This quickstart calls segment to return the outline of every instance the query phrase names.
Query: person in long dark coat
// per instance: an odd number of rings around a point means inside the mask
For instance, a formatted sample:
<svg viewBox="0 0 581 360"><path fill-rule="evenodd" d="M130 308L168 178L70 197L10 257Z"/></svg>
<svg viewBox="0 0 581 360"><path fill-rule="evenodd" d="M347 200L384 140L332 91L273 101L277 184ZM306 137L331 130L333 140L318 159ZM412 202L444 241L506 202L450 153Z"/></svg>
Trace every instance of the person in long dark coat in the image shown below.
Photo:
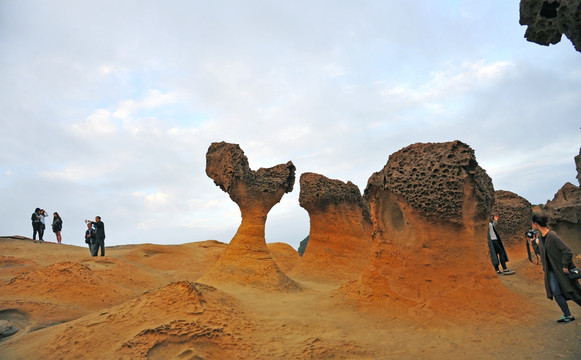
<svg viewBox="0 0 581 360"><path fill-rule="evenodd" d="M534 214L532 220L532 225L535 230L539 230L541 234L539 237L539 245L543 267L546 293L548 298L552 300L554 298L564 315L556 322L565 323L575 320L568 307L567 300L572 300L581 306L581 287L578 280L570 280L567 275L570 269L576 268L572 260L573 254L571 250L559 236L552 230L548 229L548 219L546 215Z"/></svg>
<svg viewBox="0 0 581 360"><path fill-rule="evenodd" d="M493 266L498 274L510 275L516 273L512 270L508 269L506 263L509 262L508 256L506 251L504 247L500 236L497 231L495 226L498 220L498 215L492 215L489 223L488 236L488 243L491 260ZM502 267L502 272L499 268L500 264Z"/></svg>

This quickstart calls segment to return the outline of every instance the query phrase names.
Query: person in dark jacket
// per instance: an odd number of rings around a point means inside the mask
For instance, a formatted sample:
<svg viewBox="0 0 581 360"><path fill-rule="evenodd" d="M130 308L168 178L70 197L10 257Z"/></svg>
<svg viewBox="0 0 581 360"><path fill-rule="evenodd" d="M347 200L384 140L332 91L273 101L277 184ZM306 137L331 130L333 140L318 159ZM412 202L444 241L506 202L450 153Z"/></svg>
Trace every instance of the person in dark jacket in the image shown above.
<svg viewBox="0 0 581 360"><path fill-rule="evenodd" d="M35 243L37 242L36 237L37 233L39 234L39 238L41 243L43 242L40 235L41 227L41 218L40 213L41 209L37 207L31 217L32 224L33 230L33 240Z"/></svg>
<svg viewBox="0 0 581 360"><path fill-rule="evenodd" d="M95 248L96 240L96 234L95 230L90 222L88 223L87 224L87 228L88 228L85 233L85 242L88 246L91 254L91 256L96 256L96 250L94 254L93 251L94 246Z"/></svg>
<svg viewBox="0 0 581 360"><path fill-rule="evenodd" d="M86 220L86 222L94 226L96 233L96 243L92 250L93 256L97 256L99 248L101 249L101 256L105 256L104 240L105 242L105 231L104 224L101 220L101 216L96 216L94 222L89 221L91 220Z"/></svg>
<svg viewBox="0 0 581 360"><path fill-rule="evenodd" d="M565 323L575 320L568 307L567 300L572 300L581 306L581 287L578 280L570 280L567 275L575 266L572 260L573 254L571 250L557 234L548 228L548 220L547 216L539 214L534 214L532 220L532 225L534 229L540 231L539 242L539 248L543 267L546 293L548 298L552 300L554 298L564 315L556 322Z"/></svg>
<svg viewBox="0 0 581 360"><path fill-rule="evenodd" d="M54 212L53 215L52 229L56 236L57 241L60 245L62 240L61 234L63 221L58 212Z"/></svg>
<svg viewBox="0 0 581 360"><path fill-rule="evenodd" d="M495 227L498 220L498 215L492 215L489 223L488 232L488 242L492 264L497 274L502 275L510 275L516 273L512 270L508 269L506 264L509 260L501 239ZM500 264L502 267L502 271L498 269Z"/></svg>

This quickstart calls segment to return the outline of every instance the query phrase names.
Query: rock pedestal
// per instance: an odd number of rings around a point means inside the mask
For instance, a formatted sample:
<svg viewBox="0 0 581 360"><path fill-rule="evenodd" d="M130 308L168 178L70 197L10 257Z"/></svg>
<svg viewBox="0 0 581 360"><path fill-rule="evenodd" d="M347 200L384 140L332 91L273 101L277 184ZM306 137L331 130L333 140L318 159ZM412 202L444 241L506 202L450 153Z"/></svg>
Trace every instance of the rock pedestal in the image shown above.
<svg viewBox="0 0 581 360"><path fill-rule="evenodd" d="M361 282L354 282L345 286L344 290L354 296L376 304L390 304L406 307L411 316L428 317L435 313L450 315L459 318L472 318L476 316L518 313L518 303L499 281L490 262L486 238L487 220L493 205L494 193L491 179L477 163L472 148L459 141L435 144L431 143L411 145L391 155L385 167L371 177L365 190L365 196L369 201L374 229L374 243L369 265L363 273Z"/></svg>
<svg viewBox="0 0 581 360"><path fill-rule="evenodd" d="M295 167L291 161L267 169L261 168L256 171L251 170L246 157L238 145L221 142L211 144L206 155L206 174L224 191L228 193L230 197L240 208L242 220L237 232L224 252L213 268L203 275L199 281L210 284L232 283L252 286L267 289L294 291L300 289L299 285L284 274L273 259L266 244L265 235L265 224L268 213L273 206L278 203L285 193L292 191L295 178Z"/></svg>

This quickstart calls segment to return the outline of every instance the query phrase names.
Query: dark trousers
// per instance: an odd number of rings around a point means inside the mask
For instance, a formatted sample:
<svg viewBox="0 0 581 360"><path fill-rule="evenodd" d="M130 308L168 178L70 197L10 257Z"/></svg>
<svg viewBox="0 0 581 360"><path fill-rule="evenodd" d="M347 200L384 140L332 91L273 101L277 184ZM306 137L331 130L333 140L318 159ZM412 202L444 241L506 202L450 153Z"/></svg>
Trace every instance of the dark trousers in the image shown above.
<svg viewBox="0 0 581 360"><path fill-rule="evenodd" d="M41 223L39 225L39 240L43 240L43 237L45 229L45 224Z"/></svg>
<svg viewBox="0 0 581 360"><path fill-rule="evenodd" d="M37 232L39 235L39 239L42 239L42 236L40 234L40 227L41 223L39 222L34 222L32 223L33 231L33 240L37 240L36 239Z"/></svg>
<svg viewBox="0 0 581 360"><path fill-rule="evenodd" d="M507 269L506 262L503 260L505 259L504 252L503 248L500 245L498 241L494 240L490 241L492 242L493 246L501 265L503 270ZM497 264L495 267L495 271L499 271L499 268Z"/></svg>
<svg viewBox="0 0 581 360"><path fill-rule="evenodd" d="M565 316L571 316L571 314L566 300L562 293L558 280L556 276L552 271L548 271L548 275L549 285L554 298L560 308ZM581 301L577 300L574 300L577 304L581 306Z"/></svg>
<svg viewBox="0 0 581 360"><path fill-rule="evenodd" d="M96 239L95 243L91 244L91 255L93 256L97 256L99 251L99 247L101 250L101 256L105 256L104 239Z"/></svg>

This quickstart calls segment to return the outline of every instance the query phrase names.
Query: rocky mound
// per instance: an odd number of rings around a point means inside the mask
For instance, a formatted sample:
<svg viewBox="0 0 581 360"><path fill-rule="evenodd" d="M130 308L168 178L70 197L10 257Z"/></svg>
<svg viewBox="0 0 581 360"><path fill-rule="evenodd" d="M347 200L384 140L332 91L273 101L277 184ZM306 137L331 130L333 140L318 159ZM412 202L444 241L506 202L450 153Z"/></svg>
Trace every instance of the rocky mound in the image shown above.
<svg viewBox="0 0 581 360"><path fill-rule="evenodd" d="M33 347L28 349L27 356L34 358L53 358L55 353L61 358L104 358L102 354L115 354L114 359L200 359L213 358L246 359L251 357L253 325L239 308L238 302L230 296L210 286L183 281L168 285L120 305L111 308L50 329L36 331L16 339L4 348L4 355L12 359L19 359L11 351L17 349L20 342L35 338ZM96 335L106 337L107 341L100 341Z"/></svg>
<svg viewBox="0 0 581 360"><path fill-rule="evenodd" d="M487 220L492 208L494 194L491 179L476 161L473 150L469 146L458 141L444 143L414 144L391 155L383 170L374 174L369 180L365 193L370 205L374 231L374 243L369 265L363 273L361 281L353 282L342 288L348 295L373 305L393 305L406 309L411 316L425 318L437 314L454 319L481 319L488 322L487 316L498 318L499 314L515 318L523 313L521 299L517 299L501 285L490 263L486 241Z"/></svg>
<svg viewBox="0 0 581 360"><path fill-rule="evenodd" d="M529 41L544 45L556 44L560 41L563 33L569 38L577 51L581 52L581 0L548 0L544 1L536 0L521 0L520 5L520 25L528 25L524 36Z"/></svg>
<svg viewBox="0 0 581 360"><path fill-rule="evenodd" d="M104 281L87 266L74 262L63 262L54 264L37 271L25 273L14 278L0 289L0 291L17 296L32 299L36 298L45 300L51 298L54 302L74 304L84 307L92 308L114 303L121 297L129 298L131 294L115 284L110 284ZM68 290L72 288L74 292Z"/></svg>
<svg viewBox="0 0 581 360"><path fill-rule="evenodd" d="M256 171L251 170L247 159L243 152L238 145L223 142L211 144L206 155L206 173L223 191L227 192L232 200L239 206L242 217L242 222L236 234L214 267L204 274L200 281L208 284L233 283L248 285L266 289L291 290L298 290L299 286L282 272L272 257L266 244L265 235L265 224L268 213L273 206L278 203L285 193L292 191L295 178L295 168L291 161L267 169L261 168Z"/></svg>
<svg viewBox="0 0 581 360"><path fill-rule="evenodd" d="M300 179L300 189L299 204L309 213L310 223L309 241L301 262L293 271L293 275L305 276L323 279L340 280L351 280L359 277L367 263L372 243L371 236L372 227L369 206L363 199L358 187L350 182L345 183L339 180L333 180L314 173L303 173Z"/></svg>
<svg viewBox="0 0 581 360"><path fill-rule="evenodd" d="M574 253L581 253L581 188L568 182L557 192L552 200L547 202L543 210L549 217L551 226L571 248Z"/></svg>
<svg viewBox="0 0 581 360"><path fill-rule="evenodd" d="M287 243L268 243L267 246L270 252L273 259L281 270L286 273L290 271L300 262L301 258L298 252L294 249Z"/></svg>
<svg viewBox="0 0 581 360"><path fill-rule="evenodd" d="M512 192L501 190L495 191L495 202L491 213L498 215L499 219L497 223L496 228L505 246L520 246L524 248L524 233L531 228L532 210L532 206L529 201Z"/></svg>

